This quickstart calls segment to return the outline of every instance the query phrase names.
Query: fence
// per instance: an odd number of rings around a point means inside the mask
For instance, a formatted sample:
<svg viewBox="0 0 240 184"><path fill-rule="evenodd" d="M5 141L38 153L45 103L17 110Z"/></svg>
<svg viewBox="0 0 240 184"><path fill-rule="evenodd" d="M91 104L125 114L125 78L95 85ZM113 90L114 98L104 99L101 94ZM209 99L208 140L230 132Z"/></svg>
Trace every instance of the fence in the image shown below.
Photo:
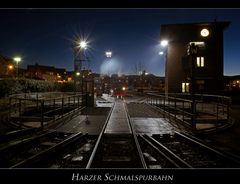
<svg viewBox="0 0 240 184"><path fill-rule="evenodd" d="M231 98L223 96L209 95L198 94L194 95L194 99L191 95L181 94L167 94L169 95L161 94L147 93L147 103L148 103L157 107L163 112L165 116L171 119L174 119L188 125L193 129L196 130L200 124L210 124L210 128L214 127L216 129L224 125L232 125L232 120L229 115L229 111L231 103Z"/></svg>
<svg viewBox="0 0 240 184"><path fill-rule="evenodd" d="M15 95L10 96L9 101L9 111L8 116L10 121L17 123L21 126L25 124L31 123L33 126L40 127L43 129L46 124L50 124L63 117L71 113L84 108L86 104L84 100L82 100L86 98L82 98L84 94L78 93L68 93L55 92L51 93L27 93Z"/></svg>

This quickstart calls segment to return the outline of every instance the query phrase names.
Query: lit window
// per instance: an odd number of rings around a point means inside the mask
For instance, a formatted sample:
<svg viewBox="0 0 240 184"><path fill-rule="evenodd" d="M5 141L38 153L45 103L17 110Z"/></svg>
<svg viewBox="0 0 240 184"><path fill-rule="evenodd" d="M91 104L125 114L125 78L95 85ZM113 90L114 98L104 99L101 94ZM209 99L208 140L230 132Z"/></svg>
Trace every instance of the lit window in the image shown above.
<svg viewBox="0 0 240 184"><path fill-rule="evenodd" d="M189 83L182 83L182 92L184 93L188 93L189 91Z"/></svg>
<svg viewBox="0 0 240 184"><path fill-rule="evenodd" d="M197 62L197 67L204 67L204 57L198 57L196 58Z"/></svg>
<svg viewBox="0 0 240 184"><path fill-rule="evenodd" d="M203 42L197 41L193 41L195 42L189 42L189 45L192 45L193 44L197 46L204 46L205 43Z"/></svg>

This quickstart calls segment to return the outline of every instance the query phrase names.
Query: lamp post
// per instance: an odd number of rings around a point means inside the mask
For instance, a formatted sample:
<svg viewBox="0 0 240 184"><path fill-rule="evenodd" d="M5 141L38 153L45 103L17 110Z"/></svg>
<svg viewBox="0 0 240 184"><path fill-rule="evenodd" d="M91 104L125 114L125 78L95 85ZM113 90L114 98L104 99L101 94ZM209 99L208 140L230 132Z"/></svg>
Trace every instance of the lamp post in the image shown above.
<svg viewBox="0 0 240 184"><path fill-rule="evenodd" d="M165 52L161 51L158 53L161 55L165 55L165 95L167 96L168 95L167 86L168 82L166 81L168 80L167 75L167 62L168 48L168 40L163 40L160 42L161 46L165 48Z"/></svg>
<svg viewBox="0 0 240 184"><path fill-rule="evenodd" d="M112 52L113 51L109 50L105 52L105 54L108 60L110 60L110 59L112 56ZM110 72L108 70L107 72L110 78Z"/></svg>
<svg viewBox="0 0 240 184"><path fill-rule="evenodd" d="M82 65L84 60L85 62L85 50L87 49L88 45L86 41L84 40L79 40L79 38L75 41L74 41L73 45L74 61L74 80L75 92L80 89L78 87L80 86L81 89L79 90L82 90Z"/></svg>
<svg viewBox="0 0 240 184"><path fill-rule="evenodd" d="M15 57L13 58L16 63L16 78L18 78L18 70L19 66L18 68L18 63L21 62L22 58L21 60L21 57Z"/></svg>

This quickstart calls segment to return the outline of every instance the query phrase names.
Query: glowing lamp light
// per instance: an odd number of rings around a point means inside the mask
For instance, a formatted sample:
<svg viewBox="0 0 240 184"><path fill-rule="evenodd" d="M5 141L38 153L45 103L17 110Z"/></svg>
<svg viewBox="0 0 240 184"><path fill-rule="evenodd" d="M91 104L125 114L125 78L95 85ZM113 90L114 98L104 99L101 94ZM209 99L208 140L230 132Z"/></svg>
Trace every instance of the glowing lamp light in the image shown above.
<svg viewBox="0 0 240 184"><path fill-rule="evenodd" d="M127 89L124 87L122 87L122 90L125 91Z"/></svg>
<svg viewBox="0 0 240 184"><path fill-rule="evenodd" d="M21 57L15 57L14 60L15 61L18 63L19 62L22 60Z"/></svg>
<svg viewBox="0 0 240 184"><path fill-rule="evenodd" d="M87 45L86 41L81 41L80 44L80 48L85 49L86 49Z"/></svg>
<svg viewBox="0 0 240 184"><path fill-rule="evenodd" d="M80 74L80 72L77 72L76 75L79 76Z"/></svg>
<svg viewBox="0 0 240 184"><path fill-rule="evenodd" d="M200 33L202 37L206 37L210 34L209 33L208 29L204 28L205 29L202 29Z"/></svg>
<svg viewBox="0 0 240 184"><path fill-rule="evenodd" d="M165 53L161 51L160 50L159 55L163 55Z"/></svg>
<svg viewBox="0 0 240 184"><path fill-rule="evenodd" d="M8 68L10 70L12 70L13 69L13 65L9 65Z"/></svg>
<svg viewBox="0 0 240 184"><path fill-rule="evenodd" d="M162 40L161 42L161 46L165 47L166 46L168 45L168 41L166 40Z"/></svg>
<svg viewBox="0 0 240 184"><path fill-rule="evenodd" d="M111 58L112 54L112 52L110 51L108 51L105 53L107 58Z"/></svg>

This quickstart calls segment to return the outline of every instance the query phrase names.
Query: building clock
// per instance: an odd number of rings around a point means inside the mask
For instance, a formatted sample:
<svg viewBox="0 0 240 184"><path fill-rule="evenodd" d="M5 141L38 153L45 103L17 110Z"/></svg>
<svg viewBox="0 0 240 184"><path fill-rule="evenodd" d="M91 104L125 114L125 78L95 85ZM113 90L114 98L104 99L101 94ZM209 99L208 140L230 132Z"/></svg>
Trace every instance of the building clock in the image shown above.
<svg viewBox="0 0 240 184"><path fill-rule="evenodd" d="M200 33L202 37L207 37L209 34L209 30L205 28L203 29L202 29Z"/></svg>

